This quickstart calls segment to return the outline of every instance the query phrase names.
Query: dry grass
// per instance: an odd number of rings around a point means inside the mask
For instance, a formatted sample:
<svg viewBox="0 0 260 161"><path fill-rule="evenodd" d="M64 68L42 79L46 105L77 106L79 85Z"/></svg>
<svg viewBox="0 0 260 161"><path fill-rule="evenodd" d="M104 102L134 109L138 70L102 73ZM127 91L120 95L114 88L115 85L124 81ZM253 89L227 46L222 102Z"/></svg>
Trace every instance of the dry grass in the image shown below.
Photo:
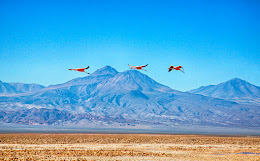
<svg viewBox="0 0 260 161"><path fill-rule="evenodd" d="M260 160L260 137L229 137L209 136L187 135L160 135L138 134L0 134L0 160L212 160ZM242 154L245 152L249 152L254 154Z"/></svg>

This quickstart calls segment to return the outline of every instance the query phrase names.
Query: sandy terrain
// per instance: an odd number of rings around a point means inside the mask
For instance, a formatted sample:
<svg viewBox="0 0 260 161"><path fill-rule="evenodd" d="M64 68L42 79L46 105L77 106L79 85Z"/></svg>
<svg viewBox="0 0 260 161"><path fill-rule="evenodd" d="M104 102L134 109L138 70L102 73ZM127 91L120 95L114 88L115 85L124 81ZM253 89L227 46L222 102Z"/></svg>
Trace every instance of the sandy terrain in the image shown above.
<svg viewBox="0 0 260 161"><path fill-rule="evenodd" d="M0 134L0 160L186 160L240 160L260 160L260 137L230 137L191 135L160 135L138 134Z"/></svg>

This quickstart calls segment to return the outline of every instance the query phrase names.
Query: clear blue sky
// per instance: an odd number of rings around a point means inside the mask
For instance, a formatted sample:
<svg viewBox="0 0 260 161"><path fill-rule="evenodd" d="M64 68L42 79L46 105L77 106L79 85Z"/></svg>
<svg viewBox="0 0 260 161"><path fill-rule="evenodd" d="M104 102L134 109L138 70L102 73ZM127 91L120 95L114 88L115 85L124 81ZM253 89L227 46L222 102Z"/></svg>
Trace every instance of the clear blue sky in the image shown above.
<svg viewBox="0 0 260 161"><path fill-rule="evenodd" d="M6 82L38 83L46 86L53 84L62 83L74 78L85 76L85 74L70 71L66 69L90 66L89 73L109 64L120 72L128 69L127 64L138 65L149 64L146 74L155 80L174 89L184 91L199 87L203 85L216 84L237 77L248 81L260 87L260 0L229 0L181 1L149 0L145 1L137 0L112 0L102 1L98 0L84 1L75 0L67 1L44 1L0 0L0 80ZM184 65L185 74L175 71L168 73L167 68L171 65Z"/></svg>

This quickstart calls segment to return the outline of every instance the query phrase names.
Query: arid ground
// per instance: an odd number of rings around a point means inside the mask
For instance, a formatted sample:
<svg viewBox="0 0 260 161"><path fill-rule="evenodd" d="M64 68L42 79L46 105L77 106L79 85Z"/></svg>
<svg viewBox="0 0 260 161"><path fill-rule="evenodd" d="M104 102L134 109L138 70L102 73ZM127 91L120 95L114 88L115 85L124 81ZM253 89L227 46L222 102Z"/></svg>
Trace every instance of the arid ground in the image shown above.
<svg viewBox="0 0 260 161"><path fill-rule="evenodd" d="M241 160L245 161L256 160L260 160L260 137L254 136L233 137L229 136L216 136L194 135L164 135L142 134L0 134L0 160L184 160L182 161L191 160Z"/></svg>

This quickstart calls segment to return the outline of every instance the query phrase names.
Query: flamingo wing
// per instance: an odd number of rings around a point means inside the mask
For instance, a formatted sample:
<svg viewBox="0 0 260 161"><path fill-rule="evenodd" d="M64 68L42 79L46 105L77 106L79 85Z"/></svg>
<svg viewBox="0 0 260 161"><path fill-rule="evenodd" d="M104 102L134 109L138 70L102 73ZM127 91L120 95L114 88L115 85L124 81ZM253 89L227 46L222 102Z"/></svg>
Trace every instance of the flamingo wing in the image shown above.
<svg viewBox="0 0 260 161"><path fill-rule="evenodd" d="M81 68L79 69L76 70L80 72L85 72L85 68Z"/></svg>
<svg viewBox="0 0 260 161"><path fill-rule="evenodd" d="M148 64L146 65L141 66L141 67L145 67L149 65Z"/></svg>

